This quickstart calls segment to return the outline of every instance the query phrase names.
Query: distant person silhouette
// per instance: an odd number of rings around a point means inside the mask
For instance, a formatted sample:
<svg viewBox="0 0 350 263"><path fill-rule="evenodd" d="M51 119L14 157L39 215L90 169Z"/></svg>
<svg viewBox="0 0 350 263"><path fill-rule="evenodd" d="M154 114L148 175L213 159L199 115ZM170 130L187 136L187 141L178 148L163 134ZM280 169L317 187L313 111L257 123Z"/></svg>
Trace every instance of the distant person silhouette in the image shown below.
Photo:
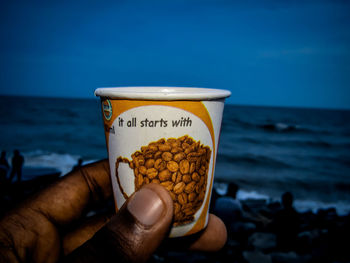
<svg viewBox="0 0 350 263"><path fill-rule="evenodd" d="M77 170L81 168L83 164L83 160L84 159L80 158L79 157L78 162L73 168L72 171L73 171Z"/></svg>
<svg viewBox="0 0 350 263"><path fill-rule="evenodd" d="M293 204L293 195L289 192L285 192L281 198L283 208L279 211L276 214L273 222L272 222L274 230L277 236L277 244L278 248L284 251L288 251L295 250L297 235L299 231L299 216L298 212L294 209Z"/></svg>
<svg viewBox="0 0 350 263"><path fill-rule="evenodd" d="M6 151L2 151L1 153L0 162L0 183L5 181L7 177L7 175L9 171L10 167L6 157Z"/></svg>
<svg viewBox="0 0 350 263"><path fill-rule="evenodd" d="M226 225L226 226L230 226L232 222L238 221L241 220L242 216L242 207L240 201L236 199L236 195L238 190L238 185L234 183L229 183L226 196L220 197L216 199L214 211L217 215L223 220Z"/></svg>
<svg viewBox="0 0 350 263"><path fill-rule="evenodd" d="M220 217L226 225L228 234L229 237L238 241L242 244L246 242L249 235L251 233L256 229L255 221L260 220L259 218L254 217L243 209L241 202L237 198L237 193L239 188L237 184L233 183L229 183L226 195L221 197L217 198L214 209L214 213Z"/></svg>
<svg viewBox="0 0 350 263"><path fill-rule="evenodd" d="M19 183L21 181L22 173L22 169L24 162L24 158L20 153L18 150L14 150L14 154L12 158L12 169L10 174L9 181L11 182L14 176L17 175L17 179Z"/></svg>

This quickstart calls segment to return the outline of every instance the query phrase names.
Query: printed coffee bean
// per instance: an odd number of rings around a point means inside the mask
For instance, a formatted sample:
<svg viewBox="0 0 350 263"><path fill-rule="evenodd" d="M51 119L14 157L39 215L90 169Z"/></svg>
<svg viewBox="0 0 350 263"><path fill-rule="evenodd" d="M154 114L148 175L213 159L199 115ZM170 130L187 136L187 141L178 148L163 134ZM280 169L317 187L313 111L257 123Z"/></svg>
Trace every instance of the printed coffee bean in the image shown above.
<svg viewBox="0 0 350 263"><path fill-rule="evenodd" d="M178 170L176 179L175 183L178 183L182 181L182 175Z"/></svg>
<svg viewBox="0 0 350 263"><path fill-rule="evenodd" d="M155 164L154 162L154 167L157 169L159 169L160 164L162 161L162 159L156 159Z"/></svg>
<svg viewBox="0 0 350 263"><path fill-rule="evenodd" d="M158 176L161 182L162 181L168 181L170 179L171 175L170 171L166 169L162 171L161 171Z"/></svg>
<svg viewBox="0 0 350 263"><path fill-rule="evenodd" d="M158 159L155 161L154 168L155 168L159 171L161 171L165 169L166 165L166 164L162 159Z"/></svg>
<svg viewBox="0 0 350 263"><path fill-rule="evenodd" d="M177 176L177 172L174 172L172 175L172 182L174 182L175 184Z"/></svg>
<svg viewBox="0 0 350 263"><path fill-rule="evenodd" d="M174 191L171 191L169 192L171 197L174 202L176 201L177 197L173 192Z"/></svg>
<svg viewBox="0 0 350 263"><path fill-rule="evenodd" d="M158 160L156 159L161 158L161 156L163 152L159 151L157 151L154 155L154 159Z"/></svg>
<svg viewBox="0 0 350 263"><path fill-rule="evenodd" d="M196 182L192 182L194 181L191 182L186 185L186 186L184 191L189 194L195 191L195 188Z"/></svg>
<svg viewBox="0 0 350 263"><path fill-rule="evenodd" d="M174 203L174 213L177 214L180 212L181 207L178 203Z"/></svg>
<svg viewBox="0 0 350 263"><path fill-rule="evenodd" d="M178 200L179 204L180 204L182 205L187 203L188 199L186 194L184 193L182 193L178 195Z"/></svg>
<svg viewBox="0 0 350 263"><path fill-rule="evenodd" d="M203 200L205 196L205 192L202 190L199 194L198 198L199 200Z"/></svg>
<svg viewBox="0 0 350 263"><path fill-rule="evenodd" d="M150 145L148 148L149 151L153 152L153 153L158 151L158 147L157 146L153 144L154 145Z"/></svg>
<svg viewBox="0 0 350 263"><path fill-rule="evenodd" d="M184 183L188 183L192 181L191 176L187 175L183 175L182 180Z"/></svg>
<svg viewBox="0 0 350 263"><path fill-rule="evenodd" d="M189 171L189 169L190 165L188 160L185 159L179 162L181 163L179 164L180 168L180 172L183 174L187 174Z"/></svg>
<svg viewBox="0 0 350 263"><path fill-rule="evenodd" d="M154 166L155 160L153 159L148 159L145 163L145 167L148 168L152 168ZM152 155L151 157L153 157Z"/></svg>
<svg viewBox="0 0 350 263"><path fill-rule="evenodd" d="M183 151L184 150L180 147L174 147L173 149L172 147L171 153L175 154Z"/></svg>
<svg viewBox="0 0 350 263"><path fill-rule="evenodd" d="M195 191L198 195L199 194L201 190L201 187L198 183L195 187Z"/></svg>
<svg viewBox="0 0 350 263"><path fill-rule="evenodd" d="M142 152L145 152L148 147L146 146L142 146L141 149Z"/></svg>
<svg viewBox="0 0 350 263"><path fill-rule="evenodd" d="M188 143L190 146L193 142L193 139L191 137L187 137L185 140L185 143Z"/></svg>
<svg viewBox="0 0 350 263"><path fill-rule="evenodd" d="M197 172L193 172L192 175L192 180L197 182L200 181L200 177L198 173Z"/></svg>
<svg viewBox="0 0 350 263"><path fill-rule="evenodd" d="M153 183L160 184L160 180L158 179L154 179L150 182Z"/></svg>
<svg viewBox="0 0 350 263"><path fill-rule="evenodd" d="M189 202L193 202L195 200L196 196L197 196L195 192L193 192L188 195L188 200Z"/></svg>
<svg viewBox="0 0 350 263"><path fill-rule="evenodd" d="M201 160L199 159L197 159L196 164L196 169L198 172L201 166Z"/></svg>
<svg viewBox="0 0 350 263"><path fill-rule="evenodd" d="M164 152L168 152L171 151L171 145L167 144L160 144L158 147L160 151Z"/></svg>
<svg viewBox="0 0 350 263"><path fill-rule="evenodd" d="M150 179L148 177L144 177L143 185L148 184L150 183Z"/></svg>
<svg viewBox="0 0 350 263"><path fill-rule="evenodd" d="M192 209L193 208L193 204L191 203L187 203L182 205L182 209Z"/></svg>
<svg viewBox="0 0 350 263"><path fill-rule="evenodd" d="M169 161L167 164L167 169L172 172L177 172L177 171L179 168L179 166L177 162L173 161Z"/></svg>
<svg viewBox="0 0 350 263"><path fill-rule="evenodd" d="M194 162L190 164L190 166L189 173L192 174L195 170L196 167Z"/></svg>
<svg viewBox="0 0 350 263"><path fill-rule="evenodd" d="M199 169L199 173L202 177L206 172L206 168L204 166L200 166L202 167Z"/></svg>
<svg viewBox="0 0 350 263"><path fill-rule="evenodd" d="M160 183L161 185L165 187L168 191L172 191L174 186L174 183L170 181L168 181Z"/></svg>
<svg viewBox="0 0 350 263"><path fill-rule="evenodd" d="M180 182L178 183L174 186L174 190L173 188L175 194L179 194L182 193L185 187L185 183L184 182Z"/></svg>
<svg viewBox="0 0 350 263"><path fill-rule="evenodd" d="M199 182L199 186L203 186L205 182L205 178L203 177L201 177Z"/></svg>
<svg viewBox="0 0 350 263"><path fill-rule="evenodd" d="M178 140L175 138L168 138L167 141L167 143L172 144L176 142Z"/></svg>
<svg viewBox="0 0 350 263"><path fill-rule="evenodd" d="M191 146L187 143L185 141L182 145L182 147L184 150L188 148L189 147Z"/></svg>
<svg viewBox="0 0 350 263"><path fill-rule="evenodd" d="M188 216L192 214L193 212L193 210L188 208L189 209L184 209L183 212L186 216Z"/></svg>
<svg viewBox="0 0 350 263"><path fill-rule="evenodd" d="M147 170L148 169L144 166L140 166L138 169L138 172L144 175L146 174Z"/></svg>
<svg viewBox="0 0 350 263"><path fill-rule="evenodd" d="M193 152L194 150L195 152L195 146L193 143L192 145L185 149L185 154L189 154Z"/></svg>
<svg viewBox="0 0 350 263"><path fill-rule="evenodd" d="M186 157L185 153L181 152L180 152L174 155L174 161L179 162Z"/></svg>
<svg viewBox="0 0 350 263"><path fill-rule="evenodd" d="M149 179L153 179L158 175L158 171L154 168L149 168L148 170L147 168L146 174Z"/></svg>
<svg viewBox="0 0 350 263"><path fill-rule="evenodd" d="M138 156L137 161L138 166L140 166L144 165L145 161L144 157L142 156Z"/></svg>
<svg viewBox="0 0 350 263"><path fill-rule="evenodd" d="M163 162L164 161L171 161L173 156L173 154L169 152L164 152L162 155Z"/></svg>
<svg viewBox="0 0 350 263"><path fill-rule="evenodd" d="M138 182L137 180L137 182L138 186L141 186L143 184L144 178L140 173L137 177Z"/></svg>
<svg viewBox="0 0 350 263"><path fill-rule="evenodd" d="M153 157L153 153L151 152L147 152L144 154L144 158L147 159L148 159Z"/></svg>

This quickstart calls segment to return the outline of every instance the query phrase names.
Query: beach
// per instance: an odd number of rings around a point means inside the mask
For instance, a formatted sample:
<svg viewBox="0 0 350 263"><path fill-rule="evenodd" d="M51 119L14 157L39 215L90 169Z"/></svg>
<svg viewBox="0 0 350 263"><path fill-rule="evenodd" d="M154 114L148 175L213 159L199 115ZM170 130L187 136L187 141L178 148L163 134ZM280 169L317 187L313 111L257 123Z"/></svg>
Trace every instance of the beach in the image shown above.
<svg viewBox="0 0 350 263"><path fill-rule="evenodd" d="M198 253L187 253L176 251L160 251L151 259L155 262L338 262L350 261L344 253L344 245L339 237L348 233L350 206L350 111L313 109L261 107L225 105L224 114L215 174L214 188L218 197L226 194L228 184L233 182L238 185L237 199L242 205L242 213L249 215L244 222L248 228L243 231L231 230L226 247L215 256ZM7 158L10 163L13 150L18 149L24 157L24 166L23 181L8 188L3 200L6 205L1 207L3 213L22 200L42 189L70 171L81 157L84 165L107 157L103 127L99 103L98 99L75 99L12 97L0 97L0 112L4 117L0 125L1 139L0 149L7 152ZM282 208L280 202L282 194L288 191L292 193L294 198L293 206L296 210L300 222L296 237L300 246L288 251L281 251L277 244L277 236L268 224ZM233 221L226 226L231 227Z"/></svg>

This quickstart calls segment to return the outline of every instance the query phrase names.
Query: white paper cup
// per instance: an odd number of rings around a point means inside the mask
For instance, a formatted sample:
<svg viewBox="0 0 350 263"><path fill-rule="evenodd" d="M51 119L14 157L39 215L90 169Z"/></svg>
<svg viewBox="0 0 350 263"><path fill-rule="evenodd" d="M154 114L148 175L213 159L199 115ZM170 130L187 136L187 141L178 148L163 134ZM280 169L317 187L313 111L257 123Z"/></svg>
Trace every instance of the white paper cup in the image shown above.
<svg viewBox="0 0 350 263"><path fill-rule="evenodd" d="M94 94L101 97L101 103L111 174L116 210L120 208L128 197L144 185L150 183L159 183L169 190L174 202L174 223L170 233L170 237L186 236L197 232L206 227L208 220L208 211L214 175L215 164L225 98L231 95L227 90L196 88L163 87L123 87L119 88L98 88Z"/></svg>

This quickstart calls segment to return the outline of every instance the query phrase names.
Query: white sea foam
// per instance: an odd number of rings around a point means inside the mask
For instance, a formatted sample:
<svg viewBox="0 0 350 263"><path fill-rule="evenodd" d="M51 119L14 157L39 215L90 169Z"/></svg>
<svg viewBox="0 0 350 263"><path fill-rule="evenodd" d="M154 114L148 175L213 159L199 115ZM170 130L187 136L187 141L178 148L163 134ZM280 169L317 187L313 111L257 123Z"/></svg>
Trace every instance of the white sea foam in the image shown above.
<svg viewBox="0 0 350 263"><path fill-rule="evenodd" d="M294 200L294 206L297 211L301 213L309 211L316 213L320 209L324 209L335 208L339 216L340 215L346 215L350 213L350 204L342 201L330 203L327 203L319 201L309 200ZM269 203L274 202L279 202L281 198L272 198L267 195L259 193L255 191L249 191L239 190L237 193L237 199L240 200L256 199L257 200L265 200Z"/></svg>
<svg viewBox="0 0 350 263"><path fill-rule="evenodd" d="M294 202L294 206L298 212L304 212L311 211L315 213L316 213L318 209L324 209L335 208L339 216L340 215L346 215L350 213L350 204L342 201L337 202L333 203L328 203L316 201L308 200L295 200Z"/></svg>
<svg viewBox="0 0 350 263"><path fill-rule="evenodd" d="M238 190L237 195L237 199L240 200L255 199L260 200L258 199L269 200L272 199L268 196L264 194L259 193L255 191L250 191Z"/></svg>
<svg viewBox="0 0 350 263"><path fill-rule="evenodd" d="M319 201L309 200L294 200L294 206L297 211L301 213L308 212L306 211L311 211L316 214L319 209L324 209L335 208L339 216L340 215L348 215L350 212L350 203L348 202L341 201L329 203ZM265 200L269 203L274 202L280 202L280 198L274 198L264 194L254 191L238 190L237 195L237 199L242 201L251 199L258 200ZM215 188L217 192L221 195L225 195L227 192L227 183L215 183Z"/></svg>
<svg viewBox="0 0 350 263"><path fill-rule="evenodd" d="M74 165L76 165L78 160L81 156L64 153L47 152L39 150L31 151L32 152L23 153L25 160L25 167L37 167L54 168L60 171L63 175L71 171ZM350 203L342 201L331 203L327 203L319 201L307 200L295 200L294 203L295 208L300 212L312 211L312 212L316 213L318 209L325 209L334 207L339 215L345 215L350 213ZM240 200L256 199L257 200L265 200L268 202L275 202L281 200L278 198L273 198L265 194L254 191L248 191L239 189L237 193L237 199ZM227 183L214 183L214 186L217 192L221 195L225 195L227 191ZM84 160L84 164L90 163L96 160Z"/></svg>
<svg viewBox="0 0 350 263"><path fill-rule="evenodd" d="M315 213L320 209L324 209L335 208L339 216L340 215L346 215L350 213L350 203L347 203L342 201L330 203L320 202L322 201L304 200L295 200L294 202L294 206L297 211L301 213L309 211L311 211ZM255 191L249 191L239 190L237 193L237 199L242 200L252 199L256 199L258 200L260 199L265 200L268 202L273 202L280 201L280 199L278 198L274 198L270 197L267 195L259 193Z"/></svg>
<svg viewBox="0 0 350 263"><path fill-rule="evenodd" d="M255 191L252 191L238 190L237 195L238 196L236 196L238 200L256 199L260 199L269 200L272 199L267 195L259 193ZM228 186L227 183L217 182L215 182L214 185L216 192L221 195L226 195Z"/></svg>
<svg viewBox="0 0 350 263"><path fill-rule="evenodd" d="M25 166L30 167L37 167L54 168L60 171L62 175L63 175L71 171L74 165L76 165L78 160L81 156L64 153L47 152L39 150L23 153L25 160ZM84 161L84 165L93 161L93 160Z"/></svg>

